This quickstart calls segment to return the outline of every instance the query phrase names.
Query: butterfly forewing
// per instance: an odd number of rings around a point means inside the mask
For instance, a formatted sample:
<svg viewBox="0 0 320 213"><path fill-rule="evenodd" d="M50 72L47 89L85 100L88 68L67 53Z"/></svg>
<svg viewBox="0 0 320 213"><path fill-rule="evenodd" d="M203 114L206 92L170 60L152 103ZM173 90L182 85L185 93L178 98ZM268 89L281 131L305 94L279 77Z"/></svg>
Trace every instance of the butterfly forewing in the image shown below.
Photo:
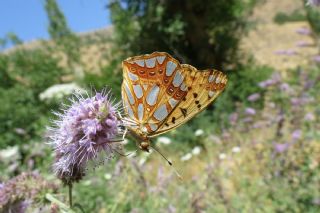
<svg viewBox="0 0 320 213"><path fill-rule="evenodd" d="M204 109L208 104L212 102L225 87L227 80L225 75L218 71L213 70L203 71L199 71L189 65L182 65L168 54L156 52L151 54L129 58L123 62L124 80L122 86L122 94L125 110L129 117L130 124L132 130L139 134L144 134L151 137L163 133L184 123L196 114Z"/></svg>

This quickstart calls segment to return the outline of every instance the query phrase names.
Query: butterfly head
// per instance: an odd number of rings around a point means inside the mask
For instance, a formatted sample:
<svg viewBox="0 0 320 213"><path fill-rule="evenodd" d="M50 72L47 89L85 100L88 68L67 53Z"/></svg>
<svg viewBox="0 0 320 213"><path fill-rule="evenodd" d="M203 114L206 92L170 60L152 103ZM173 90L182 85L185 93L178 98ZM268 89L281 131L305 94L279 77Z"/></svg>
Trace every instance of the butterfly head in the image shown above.
<svg viewBox="0 0 320 213"><path fill-rule="evenodd" d="M143 151L149 152L150 144L150 140L148 139L146 140L140 141L139 144L139 148Z"/></svg>

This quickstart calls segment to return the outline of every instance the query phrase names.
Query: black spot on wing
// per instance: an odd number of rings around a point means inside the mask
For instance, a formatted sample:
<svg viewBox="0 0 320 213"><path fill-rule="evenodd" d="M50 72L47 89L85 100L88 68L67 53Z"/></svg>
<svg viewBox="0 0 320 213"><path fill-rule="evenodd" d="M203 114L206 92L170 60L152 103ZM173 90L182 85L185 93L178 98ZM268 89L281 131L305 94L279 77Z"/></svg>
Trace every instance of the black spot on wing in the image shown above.
<svg viewBox="0 0 320 213"><path fill-rule="evenodd" d="M187 115L187 109L183 108L180 107L180 109L184 117L188 116Z"/></svg>

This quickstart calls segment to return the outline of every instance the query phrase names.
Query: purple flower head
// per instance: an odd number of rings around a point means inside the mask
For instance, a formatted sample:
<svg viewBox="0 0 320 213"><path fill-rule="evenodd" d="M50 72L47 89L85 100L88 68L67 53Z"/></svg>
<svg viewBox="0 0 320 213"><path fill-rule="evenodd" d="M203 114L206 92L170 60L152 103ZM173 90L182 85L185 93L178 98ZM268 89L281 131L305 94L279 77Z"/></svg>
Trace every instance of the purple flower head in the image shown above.
<svg viewBox="0 0 320 213"><path fill-rule="evenodd" d="M248 115L255 115L256 114L256 110L252 108L249 107L245 109L245 113Z"/></svg>
<svg viewBox="0 0 320 213"><path fill-rule="evenodd" d="M37 173L33 172L23 173L9 180L0 186L0 212L14 212L16 213L31 212L29 208L32 204L40 206L45 206L38 198L44 194L49 193L56 193L58 189L57 185L44 179L44 178Z"/></svg>
<svg viewBox="0 0 320 213"><path fill-rule="evenodd" d="M310 35L311 33L310 29L306 27L300 27L302 28L298 28L296 31L296 33L303 35Z"/></svg>
<svg viewBox="0 0 320 213"><path fill-rule="evenodd" d="M255 94L250 94L252 95L248 96L247 100L251 102L254 102L260 99L260 97L261 97L259 93L253 93Z"/></svg>
<svg viewBox="0 0 320 213"><path fill-rule="evenodd" d="M307 5L316 6L320 6L320 0L308 0L307 3Z"/></svg>
<svg viewBox="0 0 320 213"><path fill-rule="evenodd" d="M312 58L314 62L320 63L320 55L317 55Z"/></svg>
<svg viewBox="0 0 320 213"><path fill-rule="evenodd" d="M60 119L54 122L55 126L56 127L48 129L51 131L50 137L56 156L56 161L54 164L54 170L58 177L67 183L71 181L78 181L84 176L84 172L86 167L89 162L93 162L100 161L99 164L104 162L105 159L109 159L113 157L114 152L121 148L121 144L114 142L119 140L123 133L120 127L121 121L117 119L119 104L114 104L110 99L109 93L96 93L96 94L92 97L84 97L78 93L75 94L75 98L71 100L71 104L68 108L64 109L62 114L56 113Z"/></svg>
<svg viewBox="0 0 320 213"><path fill-rule="evenodd" d="M290 88L289 84L285 83L283 83L280 85L280 89L284 92L288 92L290 89Z"/></svg>
<svg viewBox="0 0 320 213"><path fill-rule="evenodd" d="M234 112L235 113L230 114L229 119L229 121L231 125L235 125L238 120L238 113Z"/></svg>
<svg viewBox="0 0 320 213"><path fill-rule="evenodd" d="M258 87L265 88L278 84L280 81L281 83L281 77L279 73L273 73L271 77L271 78L261 82L258 85L260 86Z"/></svg>
<svg viewBox="0 0 320 213"><path fill-rule="evenodd" d="M288 143L281 144L279 143L275 143L274 146L274 148L277 153L281 153L284 152L289 148L290 144Z"/></svg>
<svg viewBox="0 0 320 213"><path fill-rule="evenodd" d="M302 134L302 131L298 129L298 130L293 131L291 137L292 135L292 139L295 141L301 138Z"/></svg>
<svg viewBox="0 0 320 213"><path fill-rule="evenodd" d="M280 55L292 56L297 54L297 51L290 49L286 50L278 50L274 52L275 54Z"/></svg>
<svg viewBox="0 0 320 213"><path fill-rule="evenodd" d="M307 113L304 117L304 120L307 121L314 121L315 119L315 115L312 113L311 112Z"/></svg>
<svg viewBox="0 0 320 213"><path fill-rule="evenodd" d="M306 41L298 41L297 43L296 41L296 46L299 47L309 47L313 46L313 43Z"/></svg>

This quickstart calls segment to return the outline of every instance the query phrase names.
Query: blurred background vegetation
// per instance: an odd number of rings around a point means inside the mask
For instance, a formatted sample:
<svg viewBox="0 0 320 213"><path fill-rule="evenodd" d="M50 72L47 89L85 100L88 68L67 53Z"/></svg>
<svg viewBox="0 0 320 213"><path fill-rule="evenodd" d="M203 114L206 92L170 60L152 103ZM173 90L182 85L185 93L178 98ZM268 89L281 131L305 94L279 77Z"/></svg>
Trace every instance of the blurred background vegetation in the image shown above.
<svg viewBox="0 0 320 213"><path fill-rule="evenodd" d="M227 88L214 104L188 123L153 141L173 163L185 180L180 181L159 155L140 153L128 158L120 157L87 174L84 180L74 186L74 200L80 204L85 212L320 212L320 142L319 121L320 57L319 53L320 31L320 8L305 5L305 1L219 0L212 1L126 0L110 0L106 7L111 11L112 27L102 30L79 35L70 30L68 23L55 0L46 0L44 5L49 21L48 31L52 40L38 42L32 45L23 44L17 35L10 33L0 40L2 46L9 42L16 44L14 48L3 50L0 54L0 196L0 212L14 212L24 204L28 212L53 212L59 208L51 200L44 197L48 193L67 203L66 190L52 173L51 167L54 157L45 139L46 129L61 103L66 103L73 90L81 88L100 90L107 86L111 88L116 98L121 101L120 88L122 78L121 61L128 57L158 51L168 52L183 63L191 64L200 69L213 68L225 71L229 78ZM134 142L128 141L127 151L135 151ZM10 187L11 191L3 191L4 186Z"/></svg>

